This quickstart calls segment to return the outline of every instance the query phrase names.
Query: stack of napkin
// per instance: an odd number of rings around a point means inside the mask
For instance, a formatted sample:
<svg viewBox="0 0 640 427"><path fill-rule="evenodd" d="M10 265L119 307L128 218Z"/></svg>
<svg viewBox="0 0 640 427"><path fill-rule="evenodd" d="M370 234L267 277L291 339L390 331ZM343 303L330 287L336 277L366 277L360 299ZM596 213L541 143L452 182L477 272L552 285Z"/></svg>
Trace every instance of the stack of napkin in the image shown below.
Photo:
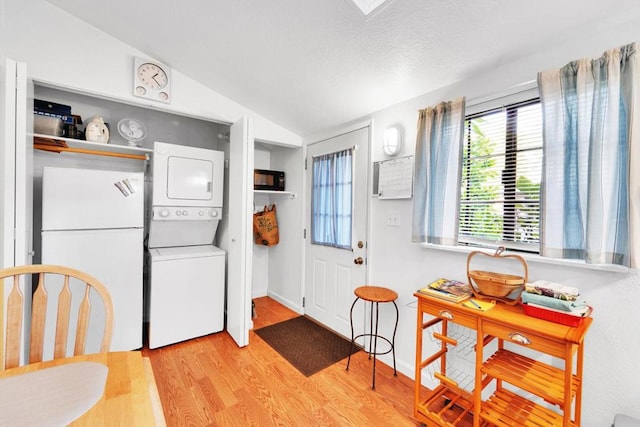
<svg viewBox="0 0 640 427"><path fill-rule="evenodd" d="M565 285L542 280L525 284L525 290L521 295L523 303L533 306L576 316L584 316L588 314L591 308L583 300L579 300L580 293L577 288Z"/></svg>

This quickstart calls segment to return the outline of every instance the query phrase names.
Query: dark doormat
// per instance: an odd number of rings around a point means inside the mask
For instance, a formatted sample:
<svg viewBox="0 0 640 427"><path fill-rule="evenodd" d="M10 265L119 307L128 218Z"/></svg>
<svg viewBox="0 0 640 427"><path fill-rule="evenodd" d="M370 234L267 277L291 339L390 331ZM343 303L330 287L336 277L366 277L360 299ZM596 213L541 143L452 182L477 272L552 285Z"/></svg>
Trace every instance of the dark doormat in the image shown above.
<svg viewBox="0 0 640 427"><path fill-rule="evenodd" d="M350 346L350 341L345 339L302 315L292 319L258 329L254 332L304 375L308 377L333 364L349 356ZM359 351L359 347L354 345L352 354Z"/></svg>

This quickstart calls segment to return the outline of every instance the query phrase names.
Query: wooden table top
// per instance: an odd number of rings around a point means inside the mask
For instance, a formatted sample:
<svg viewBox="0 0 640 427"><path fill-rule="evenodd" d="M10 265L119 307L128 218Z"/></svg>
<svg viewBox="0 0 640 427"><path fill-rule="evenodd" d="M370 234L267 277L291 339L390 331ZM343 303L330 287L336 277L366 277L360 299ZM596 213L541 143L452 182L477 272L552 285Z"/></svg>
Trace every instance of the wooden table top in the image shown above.
<svg viewBox="0 0 640 427"><path fill-rule="evenodd" d="M161 410L159 415L154 399L155 381L146 364L140 351L129 352L113 352L84 355L31 364L0 372L0 379L57 366L85 361L102 363L108 367L108 373L104 393L98 402L83 415L70 425L76 426L118 426L122 425L137 426L162 425L164 421Z"/></svg>
<svg viewBox="0 0 640 427"><path fill-rule="evenodd" d="M475 317L480 317L486 321L491 321L521 330L523 332L529 332L542 334L549 338L574 344L580 344L584 340L585 336L593 321L592 317L586 317L578 327L573 327L526 315L520 304L513 305L509 305L499 302L494 307L487 311L480 311L473 308L468 308L463 305L463 302L458 303L447 301L417 292L413 294L421 301L435 307L449 308L467 313Z"/></svg>

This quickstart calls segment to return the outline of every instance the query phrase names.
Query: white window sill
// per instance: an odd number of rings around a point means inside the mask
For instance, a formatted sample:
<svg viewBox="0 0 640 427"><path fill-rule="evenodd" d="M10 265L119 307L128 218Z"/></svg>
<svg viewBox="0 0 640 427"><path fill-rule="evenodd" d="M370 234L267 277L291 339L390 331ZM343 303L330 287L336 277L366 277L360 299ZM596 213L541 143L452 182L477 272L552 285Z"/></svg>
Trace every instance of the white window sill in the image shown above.
<svg viewBox="0 0 640 427"><path fill-rule="evenodd" d="M541 264L565 266L571 268L593 270L620 273L628 273L636 270L623 266L604 264L587 264L582 261L576 260L568 260L542 257L542 256L535 254L512 251L507 250L502 254L516 254L523 257L528 263L531 262ZM419 246L428 249L468 254L477 250L492 254L495 252L496 249L465 246L447 246L422 243L418 243Z"/></svg>

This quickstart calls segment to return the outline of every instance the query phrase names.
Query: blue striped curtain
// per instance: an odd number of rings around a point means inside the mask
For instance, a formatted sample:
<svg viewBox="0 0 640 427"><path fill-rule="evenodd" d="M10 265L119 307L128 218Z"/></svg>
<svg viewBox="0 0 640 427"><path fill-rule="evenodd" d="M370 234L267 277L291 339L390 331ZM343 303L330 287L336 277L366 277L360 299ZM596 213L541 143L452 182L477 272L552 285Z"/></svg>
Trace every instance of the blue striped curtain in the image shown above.
<svg viewBox="0 0 640 427"><path fill-rule="evenodd" d="M351 250L352 224L352 185L353 181L352 170L353 149L348 149L339 152L327 154L313 158L312 191L312 201L311 241L313 244L324 245Z"/></svg>
<svg viewBox="0 0 640 427"><path fill-rule="evenodd" d="M419 111L419 115L415 156L412 240L414 242L448 245L457 245L458 231L458 207L460 192L459 178L462 159L462 145L464 130L464 120L465 98L460 98L453 101L445 102Z"/></svg>
<svg viewBox="0 0 640 427"><path fill-rule="evenodd" d="M543 110L543 183L541 198L541 255L554 258L581 259L588 263L638 266L638 229L640 184L638 179L640 158L638 113L640 109L637 95L639 79L636 57L636 43L607 51L601 58L572 61L564 67L539 73L538 80Z"/></svg>

